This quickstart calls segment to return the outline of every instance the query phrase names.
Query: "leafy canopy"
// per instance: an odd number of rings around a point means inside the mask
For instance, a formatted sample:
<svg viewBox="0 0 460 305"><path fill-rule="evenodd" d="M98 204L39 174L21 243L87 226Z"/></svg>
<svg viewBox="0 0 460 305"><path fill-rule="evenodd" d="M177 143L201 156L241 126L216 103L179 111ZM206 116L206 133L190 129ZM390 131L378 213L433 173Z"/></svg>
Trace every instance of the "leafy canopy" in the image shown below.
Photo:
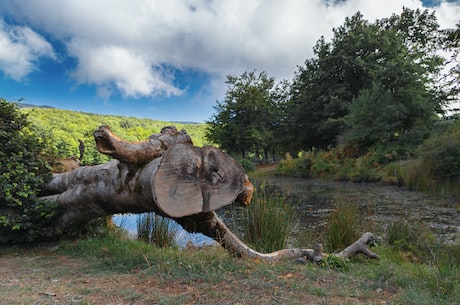
<svg viewBox="0 0 460 305"><path fill-rule="evenodd" d="M52 219L56 214L56 206L48 202L38 200L37 195L50 172L47 162L42 157L48 153L46 143L41 140L30 126L26 115L21 113L16 105L0 98L0 147L0 243L8 243L12 242L29 241L54 234L49 225Z"/></svg>
<svg viewBox="0 0 460 305"><path fill-rule="evenodd" d="M218 101L215 107L216 113L207 123L206 138L211 141L220 145L221 148L231 153L240 153L245 158L247 153L262 150L266 153L276 144L273 140L276 127L278 114L276 110L280 94L280 88L275 85L275 79L264 72L257 74L253 71L236 76L231 75L227 76L228 89L224 100L220 102Z"/></svg>

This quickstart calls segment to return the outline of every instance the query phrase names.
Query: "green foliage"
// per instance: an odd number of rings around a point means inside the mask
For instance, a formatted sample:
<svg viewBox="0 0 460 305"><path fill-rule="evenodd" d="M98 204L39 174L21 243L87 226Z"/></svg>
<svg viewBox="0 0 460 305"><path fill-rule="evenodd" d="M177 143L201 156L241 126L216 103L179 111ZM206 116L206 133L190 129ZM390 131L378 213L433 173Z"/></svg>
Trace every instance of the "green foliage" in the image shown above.
<svg viewBox="0 0 460 305"><path fill-rule="evenodd" d="M452 55L446 66L450 66L448 77L445 78L446 82L446 86L448 89L448 96L454 101L460 92L460 86L458 85L460 82L460 59L459 61L460 53L460 22L458 22L455 29L444 30L443 43L446 50L450 51Z"/></svg>
<svg viewBox="0 0 460 305"><path fill-rule="evenodd" d="M380 87L376 87L369 90L362 90L357 98L354 99L350 108L350 113L347 117L347 122L351 127L347 135L348 141L359 145L361 149L365 149L375 144L392 140L403 128L404 120L407 114L403 113L405 107L397 104L397 102L390 92L385 90ZM379 111L374 110L379 109Z"/></svg>
<svg viewBox="0 0 460 305"><path fill-rule="evenodd" d="M1 144L0 150L0 243L8 243L30 241L41 238L51 236L55 233L49 228L56 213L56 204L37 199L37 195L41 187L49 175L49 168L43 157L49 154L45 139L40 139L29 124L27 115L20 112L16 104L10 103L0 98L0 140Z"/></svg>
<svg viewBox="0 0 460 305"><path fill-rule="evenodd" d="M436 79L444 60L435 53L440 49L437 41L440 34L435 16L428 11L412 10L404 8L402 14L370 23L359 13L346 19L343 25L333 30L334 35L330 42L321 37L314 48L314 57L306 61L295 74L283 119L284 134L291 134L284 143L286 149L309 149L314 147L325 149L336 143L338 137L348 134L349 141L363 145L363 151L374 143L391 139L397 133L401 134L410 130L421 123L429 125L434 111L441 112L440 107L445 101Z"/></svg>
<svg viewBox="0 0 460 305"><path fill-rule="evenodd" d="M340 202L329 217L327 225L327 231L324 238L325 240L325 245L328 251L339 251L354 243L359 237L358 226L359 212L356 206L349 203Z"/></svg>
<svg viewBox="0 0 460 305"><path fill-rule="evenodd" d="M246 173L253 171L256 169L256 166L253 161L247 158L235 157L236 161L243 167Z"/></svg>
<svg viewBox="0 0 460 305"><path fill-rule="evenodd" d="M350 259L339 256L333 255L327 255L321 262L321 266L336 270L341 270L345 271L350 269L351 268L351 264Z"/></svg>
<svg viewBox="0 0 460 305"><path fill-rule="evenodd" d="M439 192L457 194L460 192L460 162L458 157L460 153L460 122L457 121L449 124L445 129L440 125L441 133L435 132L421 145L416 149L417 159L402 166L401 171L402 178L405 184L411 189L433 192Z"/></svg>
<svg viewBox="0 0 460 305"><path fill-rule="evenodd" d="M276 146L276 142L273 141L277 123L276 122L279 118L277 111L277 103L281 96L281 88L276 86L274 78L270 77L264 71L258 75L254 72L245 72L238 76L229 75L226 82L229 86L224 100L220 102L218 101L215 107L216 113L207 123L206 136L208 140L218 144L221 148L230 153L240 154L244 158L250 153L254 153L258 159L258 155L262 150L266 159L269 150Z"/></svg>
<svg viewBox="0 0 460 305"><path fill-rule="evenodd" d="M457 121L451 124L444 133L439 136L430 138L419 148L420 157L431 164L433 178L445 181L454 181L460 178L460 122Z"/></svg>
<svg viewBox="0 0 460 305"><path fill-rule="evenodd" d="M174 225L174 221L168 218L163 217L154 213L146 213L138 215L137 226L137 239L148 243L152 243L158 246L163 248L168 247L175 245L175 240L177 229Z"/></svg>
<svg viewBox="0 0 460 305"><path fill-rule="evenodd" d="M293 225L294 220L295 202L283 195L270 190L267 186L255 184L255 189L251 204L248 208L239 208L233 207L230 211L234 224L234 230L239 232L245 242L249 244L258 251L269 253L285 248Z"/></svg>
<svg viewBox="0 0 460 305"><path fill-rule="evenodd" d="M420 257L426 257L430 255L429 249L434 245L434 236L430 233L428 228L421 223L416 221L411 221L401 220L399 221L394 221L389 224L386 229L386 236L388 244L400 251L409 252Z"/></svg>
<svg viewBox="0 0 460 305"><path fill-rule="evenodd" d="M171 125L175 125L178 130L185 129L190 136L196 146L202 146L211 144L204 139L205 128L205 124L194 124L174 123L129 117L109 115L101 115L56 109L42 108L23 108L20 113L27 114L31 125L38 130L42 130L45 135L40 140L48 139L49 144L59 157L64 157L79 156L79 140L82 140L85 146L85 152L81 163L84 165L91 165L104 163L109 160L109 157L98 152L96 148L93 133L100 125L109 125L112 131L121 138L131 141L139 141L148 139L150 135L160 132L163 127Z"/></svg>

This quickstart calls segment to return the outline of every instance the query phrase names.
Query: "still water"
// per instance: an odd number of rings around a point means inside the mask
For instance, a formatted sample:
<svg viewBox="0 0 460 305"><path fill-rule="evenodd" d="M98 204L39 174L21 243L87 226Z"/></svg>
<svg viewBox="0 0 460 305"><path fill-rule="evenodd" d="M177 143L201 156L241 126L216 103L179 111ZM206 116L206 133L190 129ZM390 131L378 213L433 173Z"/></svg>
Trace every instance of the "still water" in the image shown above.
<svg viewBox="0 0 460 305"><path fill-rule="evenodd" d="M379 183L359 183L337 182L297 178L275 177L265 177L261 179L252 181L256 184L263 185L294 199L296 206L296 221L293 227L293 235L295 240L290 243L294 246L309 246L299 244L306 240L318 238L323 234L330 213L338 203L344 203L356 205L359 209L361 217L359 226L378 234L391 222L403 220L410 221L419 221L423 224L434 229L436 236L446 242L460 243L460 215L457 209L460 204L460 197L447 197L410 191L402 187L386 185ZM214 241L201 234L190 234L177 225L178 232L176 239L178 246L185 246L189 241L198 246L215 243ZM114 215L114 222L132 234L136 235L137 215L125 215Z"/></svg>

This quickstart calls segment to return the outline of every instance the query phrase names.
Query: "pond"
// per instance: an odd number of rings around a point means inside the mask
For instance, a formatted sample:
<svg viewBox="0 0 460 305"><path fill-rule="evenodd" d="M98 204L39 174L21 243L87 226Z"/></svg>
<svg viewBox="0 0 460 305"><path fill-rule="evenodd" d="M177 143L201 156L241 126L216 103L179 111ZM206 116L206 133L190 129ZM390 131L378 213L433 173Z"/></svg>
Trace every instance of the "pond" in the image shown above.
<svg viewBox="0 0 460 305"><path fill-rule="evenodd" d="M460 214L457 209L460 204L460 197L449 197L410 191L405 188L381 183L364 183L336 182L312 179L307 179L279 177L264 178L263 182L289 196L293 196L297 200L298 228L298 234L321 234L324 230L330 213L338 203L347 203L357 205L362 216L362 225L370 231L378 233L391 222L404 220L411 222L419 221L424 225L433 228L436 236L446 242L460 243Z"/></svg>
<svg viewBox="0 0 460 305"><path fill-rule="evenodd" d="M312 179L291 178L283 177L266 177L251 180L256 184L262 184L295 199L297 213L296 224L293 229L293 236L295 240L290 242L292 246L310 246L302 243L320 237L324 230L330 213L339 202L357 205L362 216L360 225L368 230L378 234L389 223L402 220L411 221L419 221L423 224L434 229L436 236L446 242L453 243L460 243L460 214L457 209L460 204L460 197L449 197L410 191L402 187L387 185L379 183L361 183L335 182ZM185 246L190 240L194 245L213 244L214 241L200 234L190 234L178 227L177 240L178 246ZM114 215L114 222L135 235L137 215Z"/></svg>

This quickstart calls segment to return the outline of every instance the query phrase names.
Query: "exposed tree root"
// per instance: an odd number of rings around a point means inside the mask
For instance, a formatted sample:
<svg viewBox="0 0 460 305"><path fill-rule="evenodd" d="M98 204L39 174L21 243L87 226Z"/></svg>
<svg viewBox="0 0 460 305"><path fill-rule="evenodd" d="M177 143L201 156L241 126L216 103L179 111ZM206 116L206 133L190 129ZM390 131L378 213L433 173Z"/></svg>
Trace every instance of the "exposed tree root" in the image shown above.
<svg viewBox="0 0 460 305"><path fill-rule="evenodd" d="M210 212L177 219L175 220L182 225L184 229L190 232L199 232L215 240L233 255L239 257L253 259L268 262L275 262L282 259L305 258L313 262L317 262L321 261L326 257L330 255L346 258L350 258L360 253L364 254L367 258L379 259L378 255L371 251L368 247L376 238L373 234L368 232L364 234L354 243L339 253L335 254L327 254L322 252L322 246L319 242L313 249L284 249L270 253L261 253L252 249L239 239L224 223L215 212Z"/></svg>

